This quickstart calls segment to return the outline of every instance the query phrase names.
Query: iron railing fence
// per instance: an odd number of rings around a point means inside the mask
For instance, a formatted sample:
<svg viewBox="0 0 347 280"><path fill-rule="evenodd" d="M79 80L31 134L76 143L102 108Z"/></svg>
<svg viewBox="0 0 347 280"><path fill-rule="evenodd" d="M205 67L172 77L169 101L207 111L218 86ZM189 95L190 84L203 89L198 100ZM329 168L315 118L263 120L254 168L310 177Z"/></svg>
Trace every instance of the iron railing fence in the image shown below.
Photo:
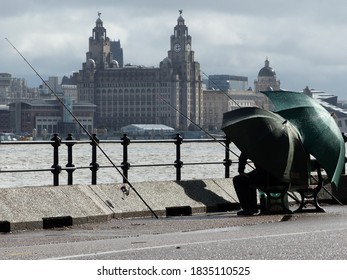
<svg viewBox="0 0 347 280"><path fill-rule="evenodd" d="M38 145L40 144L51 145L53 150L53 164L49 167L45 168L7 169L0 169L0 173L11 173L34 172L51 172L53 175L53 185L57 187L60 183L60 176L63 170L67 172L67 185L73 185L74 171L81 169L90 169L91 173L91 185L97 184L97 176L99 168L117 168L122 174L124 184L127 181L130 169L144 167L158 167L171 166L175 168L176 178L177 182L181 180L181 171L183 166L196 165L206 165L217 164L224 165L225 172L224 177L230 179L230 168L232 161L230 158L230 140L226 138L214 139L183 139L178 133L175 138L171 139L131 140L125 133L120 140L99 140L96 134L92 135L93 139L85 140L75 140L71 133L63 140L58 134L54 134L51 140L45 141L4 141L0 142L0 146L5 145ZM143 164L130 163L128 157L129 147L130 143L147 144L173 143L176 149L175 156L175 161L171 163ZM192 162L183 162L181 158L181 146L185 143L210 143L213 142L220 142L222 147L225 151L225 155L224 159L220 161ZM122 156L123 160L120 165L105 165L101 166L98 162L98 150L102 143L106 143L119 144L123 146ZM75 166L73 159L73 153L75 145L80 145L87 144L91 145L91 163L87 166ZM59 159L60 155L60 147L65 144L67 148L67 161L65 166L60 165Z"/></svg>

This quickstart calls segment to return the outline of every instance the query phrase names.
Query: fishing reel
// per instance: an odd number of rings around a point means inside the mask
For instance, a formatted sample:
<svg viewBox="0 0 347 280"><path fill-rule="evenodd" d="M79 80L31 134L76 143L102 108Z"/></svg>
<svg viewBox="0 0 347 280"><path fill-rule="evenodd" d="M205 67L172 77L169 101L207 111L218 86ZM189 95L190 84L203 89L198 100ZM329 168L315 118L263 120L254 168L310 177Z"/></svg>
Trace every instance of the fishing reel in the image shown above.
<svg viewBox="0 0 347 280"><path fill-rule="evenodd" d="M130 189L131 188L127 188L124 184L120 189L122 191L123 195L122 199L124 200L125 197L129 195Z"/></svg>

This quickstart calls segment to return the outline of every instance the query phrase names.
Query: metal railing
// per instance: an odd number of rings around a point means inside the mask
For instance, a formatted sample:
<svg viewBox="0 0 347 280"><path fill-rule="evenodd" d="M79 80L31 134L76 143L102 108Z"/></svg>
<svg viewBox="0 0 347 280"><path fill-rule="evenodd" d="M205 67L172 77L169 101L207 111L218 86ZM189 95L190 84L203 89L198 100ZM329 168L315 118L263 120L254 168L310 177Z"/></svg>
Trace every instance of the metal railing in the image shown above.
<svg viewBox="0 0 347 280"><path fill-rule="evenodd" d="M220 139L183 139L179 133L172 139L142 140L131 140L125 133L120 140L99 140L96 134L92 135L93 139L80 141L73 138L72 134L68 134L67 138L64 139L60 138L58 134L54 134L51 140L47 141L4 141L0 142L0 145L31 145L44 144L51 145L53 149L53 162L52 166L48 168L32 169L14 169L0 170L0 173L33 172L51 172L53 175L53 185L57 187L60 183L59 181L62 170L67 172L67 185L73 185L74 173L77 169L90 169L91 173L91 184L93 185L97 184L97 176L99 168L109 168L115 166L100 166L97 159L98 151L98 145L104 143L109 143L120 144L123 146L122 157L123 160L120 165L116 166L122 173L124 184L127 180L129 171L132 168L143 167L156 167L173 166L175 169L177 182L181 180L181 172L183 165L200 165L219 164L224 165L225 173L225 178L230 178L230 168L232 161L230 158L230 140L226 138ZM148 144L149 143L174 143L176 148L175 159L174 163L152 164L130 164L128 157L129 147L130 143ZM205 162L183 162L181 158L181 146L185 143L202 143L206 142L220 142L223 144L225 151L225 157L223 161ZM76 167L73 161L73 149L75 145L84 144L89 144L92 146L91 153L91 161L89 166L82 166ZM67 149L67 162L64 168L59 164L60 148L62 145L66 145Z"/></svg>

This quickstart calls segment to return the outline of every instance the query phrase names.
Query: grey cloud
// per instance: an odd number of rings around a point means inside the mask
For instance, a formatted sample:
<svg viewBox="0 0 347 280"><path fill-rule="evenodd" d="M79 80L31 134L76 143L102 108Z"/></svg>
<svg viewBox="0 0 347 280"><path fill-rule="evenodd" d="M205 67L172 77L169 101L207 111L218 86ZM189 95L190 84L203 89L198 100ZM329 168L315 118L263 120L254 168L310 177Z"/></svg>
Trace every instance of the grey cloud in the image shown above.
<svg viewBox="0 0 347 280"><path fill-rule="evenodd" d="M99 10L110 38L120 40L124 49L125 61L147 65L157 65L167 54L171 35L178 16L178 10L183 8L183 15L192 37L195 56L204 72L211 74L218 73L226 73L248 76L251 86L267 55L283 87L289 89L299 90L307 85L327 91L347 99L344 82L347 72L347 20L346 13L347 3L343 0L320 1L312 0L290 1L280 0L246 1L226 0L211 1L205 0L194 1L178 0L174 1L152 0L105 0L101 1L83 0L41 1L13 0L2 4L3 15L0 19L0 31L3 37L8 37L34 64L43 75L64 75L80 69L88 49L88 41ZM1 40L0 71L11 73L15 76L31 78L32 74L10 47L5 40Z"/></svg>

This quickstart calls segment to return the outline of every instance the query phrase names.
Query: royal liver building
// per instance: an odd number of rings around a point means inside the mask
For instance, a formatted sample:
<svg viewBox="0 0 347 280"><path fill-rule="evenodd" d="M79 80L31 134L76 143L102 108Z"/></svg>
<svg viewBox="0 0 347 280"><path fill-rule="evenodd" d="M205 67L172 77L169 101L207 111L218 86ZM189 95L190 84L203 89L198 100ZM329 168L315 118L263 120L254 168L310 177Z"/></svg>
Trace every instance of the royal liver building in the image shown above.
<svg viewBox="0 0 347 280"><path fill-rule="evenodd" d="M95 118L95 128L106 128L110 130L118 130L122 127L131 124L164 124L182 130L196 129L193 122L199 125L203 125L202 114L203 103L202 82L200 71L200 64L194 60L194 51L192 51L192 38L188 33L188 29L180 12L174 32L170 39L170 49L166 58L160 62L159 68L128 65L124 66L119 63L112 52L112 41L107 37L106 32L99 14L96 24L89 39L89 50L86 54L86 59L78 75L78 96L80 102L87 101L93 103L97 106Z"/></svg>

